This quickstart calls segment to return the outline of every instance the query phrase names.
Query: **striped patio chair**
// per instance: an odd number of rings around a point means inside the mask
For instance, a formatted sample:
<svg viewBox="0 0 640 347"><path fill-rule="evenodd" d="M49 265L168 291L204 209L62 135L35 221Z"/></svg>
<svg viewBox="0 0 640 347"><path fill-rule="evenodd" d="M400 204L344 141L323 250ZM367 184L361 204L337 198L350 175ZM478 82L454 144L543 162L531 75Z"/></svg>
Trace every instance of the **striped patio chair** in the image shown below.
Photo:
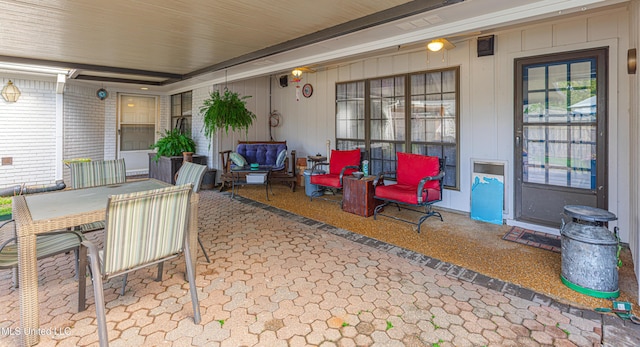
<svg viewBox="0 0 640 347"><path fill-rule="evenodd" d="M69 165L71 172L72 189L75 189L114 184L123 183L126 181L126 169L124 159L118 159L116 160L104 160L85 162L71 162Z"/></svg>
<svg viewBox="0 0 640 347"><path fill-rule="evenodd" d="M191 162L184 162L176 175L176 186L191 183L193 186L193 192L196 193L199 191L207 166L203 165L195 164ZM208 263L211 263L207 253L199 236L198 238L198 242ZM121 295L124 295L126 287L127 278L128 278L126 273L123 278L121 291ZM162 281L162 273L160 270L158 273L157 281Z"/></svg>
<svg viewBox="0 0 640 347"><path fill-rule="evenodd" d="M79 255L80 245L84 238L80 233L73 231L56 231L36 236L36 249L37 259L41 259L68 252L75 251L75 263L76 277L78 274L80 254ZM18 288L18 275L16 270L18 266L18 262L17 239L15 227L10 238L3 237L4 241L0 246L0 269L14 269L14 287ZM4 222L0 223L0 230L7 224L15 221L9 220ZM6 236L11 233L5 230ZM83 290L79 282L79 290Z"/></svg>
<svg viewBox="0 0 640 347"><path fill-rule="evenodd" d="M105 160L85 162L73 162L69 163L71 174L72 189L76 189L123 183L126 181L126 169L124 159L118 159L116 160ZM84 233L105 228L104 220L92 223L84 224L74 228Z"/></svg>
<svg viewBox="0 0 640 347"><path fill-rule="evenodd" d="M190 261L190 249L186 241L190 214L190 202L192 191L192 185L188 184L134 193L114 195L109 198L106 215L106 227L104 237L104 249L100 252L91 241L83 241L82 245L88 247L91 272L93 282L100 346L108 346L108 341L103 288L103 281L121 275L152 265L159 265L158 272L162 271L161 263L184 254L191 295L195 323L199 325L201 318L195 284L195 270Z"/></svg>
<svg viewBox="0 0 640 347"><path fill-rule="evenodd" d="M195 164L191 162L184 162L177 174L176 181L176 185L180 185L189 183L193 184L193 192L198 193L205 173L208 166L204 165ZM210 260L201 240L198 236L198 242L208 263L210 263Z"/></svg>

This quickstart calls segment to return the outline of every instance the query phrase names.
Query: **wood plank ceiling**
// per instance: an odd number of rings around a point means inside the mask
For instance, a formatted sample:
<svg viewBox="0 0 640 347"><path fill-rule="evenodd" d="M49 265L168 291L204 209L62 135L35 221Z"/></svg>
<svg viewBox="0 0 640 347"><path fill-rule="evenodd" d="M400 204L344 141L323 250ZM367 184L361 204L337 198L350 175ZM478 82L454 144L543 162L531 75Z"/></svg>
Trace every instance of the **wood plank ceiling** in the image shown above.
<svg viewBox="0 0 640 347"><path fill-rule="evenodd" d="M68 78L103 82L139 84L153 86L164 91L189 87L192 78L210 82L213 75L227 81L227 71L234 70L231 80L281 72L305 64L329 64L357 56L410 47L417 48L435 38L461 38L467 40L487 30L558 16L565 16L601 7L622 4L630 0L328 0L112 0L100 2L88 0L0 0L0 74L3 62L41 65L72 70Z"/></svg>
<svg viewBox="0 0 640 347"><path fill-rule="evenodd" d="M320 40L332 37L443 5L443 1L375 0L285 0L271 1L249 0L111 0L102 2L81 0L0 0L0 61L37 64L76 69L75 78L102 80L127 79L138 83L161 84L180 80L184 76L220 69Z"/></svg>

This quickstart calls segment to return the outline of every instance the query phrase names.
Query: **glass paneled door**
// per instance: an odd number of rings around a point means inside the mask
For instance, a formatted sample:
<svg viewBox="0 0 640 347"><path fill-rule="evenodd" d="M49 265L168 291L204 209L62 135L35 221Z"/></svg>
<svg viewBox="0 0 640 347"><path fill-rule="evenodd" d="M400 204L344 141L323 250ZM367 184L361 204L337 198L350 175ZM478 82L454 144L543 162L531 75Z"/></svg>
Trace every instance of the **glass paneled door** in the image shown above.
<svg viewBox="0 0 640 347"><path fill-rule="evenodd" d="M607 49L597 49L520 59L516 60L515 139L515 216L517 220L555 227L560 225L564 206L576 204L607 209L606 159L606 85Z"/></svg>
<svg viewBox="0 0 640 347"><path fill-rule="evenodd" d="M149 148L155 141L157 118L157 97L125 94L119 94L118 147L118 158L125 158L125 163L128 175L143 174L148 173L149 157L148 153L153 151Z"/></svg>

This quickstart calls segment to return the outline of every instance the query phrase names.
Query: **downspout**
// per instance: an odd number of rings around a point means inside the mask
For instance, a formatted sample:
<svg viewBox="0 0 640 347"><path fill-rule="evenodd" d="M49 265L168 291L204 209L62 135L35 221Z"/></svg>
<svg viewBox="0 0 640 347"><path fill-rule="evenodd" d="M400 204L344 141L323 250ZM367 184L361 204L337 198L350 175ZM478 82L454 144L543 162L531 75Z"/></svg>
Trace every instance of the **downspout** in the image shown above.
<svg viewBox="0 0 640 347"><path fill-rule="evenodd" d="M55 180L62 180L64 175L63 170L63 163L64 141L63 132L64 116L64 89L66 81L66 74L57 74L56 95L56 108L55 131L55 172Z"/></svg>

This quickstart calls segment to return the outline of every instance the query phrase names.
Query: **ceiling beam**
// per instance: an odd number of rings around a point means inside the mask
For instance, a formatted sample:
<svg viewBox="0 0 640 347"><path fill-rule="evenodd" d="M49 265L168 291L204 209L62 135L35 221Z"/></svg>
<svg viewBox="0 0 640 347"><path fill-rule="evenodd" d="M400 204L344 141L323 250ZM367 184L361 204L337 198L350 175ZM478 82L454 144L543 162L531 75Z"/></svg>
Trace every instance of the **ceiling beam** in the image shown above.
<svg viewBox="0 0 640 347"><path fill-rule="evenodd" d="M0 55L0 61L23 64L62 68L67 68L76 71L68 77L73 79L161 86L192 78L204 74L218 71L255 60L345 35L383 24L457 3L463 2L465 0L414 0L380 12L375 13L306 35L224 61L213 65L190 72L184 75L164 72L77 63L37 59ZM133 75L139 77L151 77L165 79L162 81L149 81L145 79L97 76L82 73L86 73L91 71L124 75Z"/></svg>
<svg viewBox="0 0 640 347"><path fill-rule="evenodd" d="M465 0L415 0L407 3L335 26L306 35L250 53L204 68L183 75L183 79L191 78L201 74L213 72L273 55L327 40L379 25L436 9L457 3L463 2Z"/></svg>
<svg viewBox="0 0 640 347"><path fill-rule="evenodd" d="M178 74L163 72L125 68L113 67L98 65L77 63L56 61L37 59L18 57L0 55L0 61L2 61L19 64L36 65L51 67L75 69L80 70L124 74L144 76L172 79L180 79L183 75Z"/></svg>
<svg viewBox="0 0 640 347"><path fill-rule="evenodd" d="M160 81L153 81L134 79L100 76L84 75L80 74L75 77L76 80L85 80L107 82L121 83L134 84L141 84L146 85L161 86L166 84L170 80Z"/></svg>

